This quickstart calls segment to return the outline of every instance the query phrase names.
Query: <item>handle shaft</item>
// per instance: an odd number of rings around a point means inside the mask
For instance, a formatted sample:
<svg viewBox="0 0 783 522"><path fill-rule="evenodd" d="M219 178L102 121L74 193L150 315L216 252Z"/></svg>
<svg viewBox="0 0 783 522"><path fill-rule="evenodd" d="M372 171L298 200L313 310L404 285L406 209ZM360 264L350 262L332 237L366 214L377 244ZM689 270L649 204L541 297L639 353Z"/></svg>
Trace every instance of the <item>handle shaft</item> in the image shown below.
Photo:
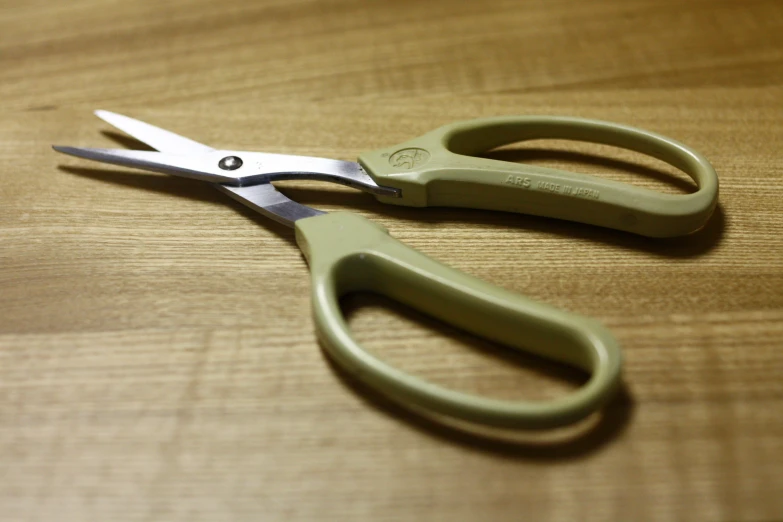
<svg viewBox="0 0 783 522"><path fill-rule="evenodd" d="M547 428L565 425L583 418L600 408L617 389L620 377L621 357L618 345L610 333L595 321L532 301L440 264L394 239L381 227L355 214L335 213L299 220L296 224L297 241L308 259L312 273L313 313L319 338L330 356L349 373L401 404L425 409L446 416L482 424L511 428ZM339 308L339 297L354 291L369 291L382 294L470 332L511 347L581 368L592 374L586 385L568 396L549 402L507 401L487 398L447 389L401 371L362 349L353 338Z"/></svg>
<svg viewBox="0 0 783 522"><path fill-rule="evenodd" d="M699 229L707 222L717 203L718 179L713 167L703 156L679 142L651 132L614 123L576 118L544 116L516 116L479 119L459 122L439 128L425 135L396 146L362 154L358 160L379 184L401 189L402 198L378 197L384 203L414 206L451 206L511 211L588 223L654 237L669 237L687 234ZM683 195L666 194L589 175L472 156L499 146L534 139L565 139L617 146L654 157L670 164L692 177L698 186L697 192Z"/></svg>

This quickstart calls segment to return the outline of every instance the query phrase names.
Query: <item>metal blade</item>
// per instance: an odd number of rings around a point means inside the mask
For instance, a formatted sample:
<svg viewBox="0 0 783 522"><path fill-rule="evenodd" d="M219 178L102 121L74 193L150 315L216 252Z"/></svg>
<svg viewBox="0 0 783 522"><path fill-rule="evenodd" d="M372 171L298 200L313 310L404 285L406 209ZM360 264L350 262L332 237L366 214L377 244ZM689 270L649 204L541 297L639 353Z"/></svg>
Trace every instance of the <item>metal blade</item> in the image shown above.
<svg viewBox="0 0 783 522"><path fill-rule="evenodd" d="M198 157L175 155L151 151L139 151L116 149L82 148L54 145L53 149L62 153L94 161L130 167L206 181L222 183L239 184L242 175L228 171L223 171L216 166L213 172L205 171L203 157Z"/></svg>
<svg viewBox="0 0 783 522"><path fill-rule="evenodd" d="M180 154L203 154L215 149L174 133L126 116L103 110L95 110L95 115L131 136L159 151Z"/></svg>
<svg viewBox="0 0 783 522"><path fill-rule="evenodd" d="M293 227L295 222L300 219L325 214L325 212L303 205L291 200L276 190L270 182L246 187L234 187L221 184L213 184L214 187L248 207L286 226Z"/></svg>
<svg viewBox="0 0 783 522"><path fill-rule="evenodd" d="M324 214L325 212L294 202L276 190L272 183L263 183L247 186L230 186L226 183L237 183L237 178L220 179L221 174L210 174L194 168L204 164L202 160L150 151L138 151L52 146L56 151L90 160L172 174L188 178L210 181L215 188L254 210L282 224L292 227L298 219ZM189 169L185 166L188 161L195 162L193 169Z"/></svg>
<svg viewBox="0 0 783 522"><path fill-rule="evenodd" d="M279 180L314 180L332 182L356 188L376 195L399 197L399 189L377 185L358 163L331 159L267 153L215 150L195 155L177 154L149 151L136 151L121 149L81 148L66 146L52 146L56 151L95 161L131 167L201 180L239 186L245 186ZM233 161L232 167L226 167L225 160Z"/></svg>
<svg viewBox="0 0 783 522"><path fill-rule="evenodd" d="M160 152L61 146L52 146L56 151L89 160L175 175L211 182L214 187L251 208L283 224L291 226L299 219L320 215L324 212L296 203L277 191L270 181L286 179L311 179L335 182L380 195L400 197L400 190L377 185L358 163L320 158L262 153L221 151L137 120L107 111L95 111L96 115L135 138L155 148Z"/></svg>

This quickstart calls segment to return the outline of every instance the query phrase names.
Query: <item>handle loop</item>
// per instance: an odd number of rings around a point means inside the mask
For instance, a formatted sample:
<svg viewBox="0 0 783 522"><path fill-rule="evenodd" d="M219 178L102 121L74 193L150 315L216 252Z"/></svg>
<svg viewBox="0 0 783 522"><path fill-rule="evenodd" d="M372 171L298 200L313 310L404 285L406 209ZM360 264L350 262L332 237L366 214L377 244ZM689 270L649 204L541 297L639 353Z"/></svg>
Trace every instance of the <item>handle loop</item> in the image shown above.
<svg viewBox="0 0 783 522"><path fill-rule="evenodd" d="M362 154L359 160L377 183L402 190L402 198L377 198L386 203L419 206L451 206L511 211L588 223L654 237L669 237L687 234L699 229L707 222L717 204L718 178L712 166L702 155L677 141L645 130L609 122L568 117L542 116L513 116L471 120L450 124L394 147ZM668 163L689 175L698 184L698 190L690 194L667 194L589 175L472 156L503 145L533 139L564 139L616 146L648 155Z"/></svg>
<svg viewBox="0 0 783 522"><path fill-rule="evenodd" d="M598 410L618 388L621 364L620 348L610 333L595 321L544 305L494 286L438 263L389 236L385 229L355 214L336 213L299 220L296 224L297 241L308 259L312 273L314 318L319 337L328 354L343 368L363 382L404 406L413 406L465 421L506 428L551 428L575 422ZM362 290L382 294L470 332L513 348L582 368L592 374L587 383L569 395L555 400L542 402L498 400L447 389L401 371L364 350L353 338L339 306L339 298L347 293Z"/></svg>

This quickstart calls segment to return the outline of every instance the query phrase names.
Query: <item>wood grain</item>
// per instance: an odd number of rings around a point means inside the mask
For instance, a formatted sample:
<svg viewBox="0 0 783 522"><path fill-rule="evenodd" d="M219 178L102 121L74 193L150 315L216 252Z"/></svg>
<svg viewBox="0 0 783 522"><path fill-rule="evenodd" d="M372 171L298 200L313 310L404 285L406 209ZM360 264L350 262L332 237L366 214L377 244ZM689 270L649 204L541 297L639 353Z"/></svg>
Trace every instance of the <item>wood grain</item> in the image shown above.
<svg viewBox="0 0 783 522"><path fill-rule="evenodd" d="M0 4L0 461L0 520L166 520L782 520L783 511L783 8L778 0L654 0L413 2L196 0L192 1L33 0ZM601 417L575 431L532 435L513 441L445 428L401 411L347 379L327 362L316 341L310 317L308 270L289 232L198 183L72 160L53 154L49 145L117 146L117 136L90 112L100 108L126 113L215 146L353 159L362 151L393 144L458 119L507 114L559 114L598 118L643 127L687 143L712 160L721 178L720 206L707 228L689 237L660 242L592 227L524 216L470 210L394 208L348 189L318 184L281 184L294 199L327 210L349 208L388 227L397 238L443 262L517 292L599 319L620 338L626 359L624 393ZM344 305L357 336L372 350L403 368L448 385L501 397L551 397L574 387L583 376L535 360L510 356L491 345L373 296L353 296ZM690 190L682 176L649 160L596 147L539 141L496 153L502 157L590 172L671 192Z"/></svg>

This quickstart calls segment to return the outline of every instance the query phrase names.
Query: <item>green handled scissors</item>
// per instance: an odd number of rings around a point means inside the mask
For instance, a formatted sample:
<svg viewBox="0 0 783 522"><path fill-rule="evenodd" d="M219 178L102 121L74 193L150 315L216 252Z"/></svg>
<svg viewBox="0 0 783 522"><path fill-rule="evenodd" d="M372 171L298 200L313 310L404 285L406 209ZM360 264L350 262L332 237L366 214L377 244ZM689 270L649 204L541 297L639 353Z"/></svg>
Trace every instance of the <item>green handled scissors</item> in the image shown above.
<svg viewBox="0 0 783 522"><path fill-rule="evenodd" d="M340 183L372 193L383 202L413 206L444 205L516 211L596 224L652 236L680 235L697 229L705 223L717 202L717 175L701 155L667 138L633 128L598 121L553 117L517 117L476 120L445 126L422 137L394 147L361 155L359 163L329 159L253 152L217 150L152 125L111 112L97 111L99 117L160 152L54 146L55 150L82 158L203 180L247 206L279 222L295 228L297 242L309 264L312 277L313 314L318 336L329 355L346 371L402 405L459 420L503 428L552 428L575 422L600 409L620 387L621 355L616 339L598 322L514 294L441 264L392 238L384 228L351 212L327 213L291 201L270 183L275 180L314 179ZM590 372L589 381L568 396L544 402L498 400L447 389L401 371L364 350L353 338L339 307L339 297L359 290L382 294L482 337ZM681 168L696 180L700 190L689 195L668 195L584 175L467 156L507 143L535 138L561 138L605 143L647 153Z"/></svg>

